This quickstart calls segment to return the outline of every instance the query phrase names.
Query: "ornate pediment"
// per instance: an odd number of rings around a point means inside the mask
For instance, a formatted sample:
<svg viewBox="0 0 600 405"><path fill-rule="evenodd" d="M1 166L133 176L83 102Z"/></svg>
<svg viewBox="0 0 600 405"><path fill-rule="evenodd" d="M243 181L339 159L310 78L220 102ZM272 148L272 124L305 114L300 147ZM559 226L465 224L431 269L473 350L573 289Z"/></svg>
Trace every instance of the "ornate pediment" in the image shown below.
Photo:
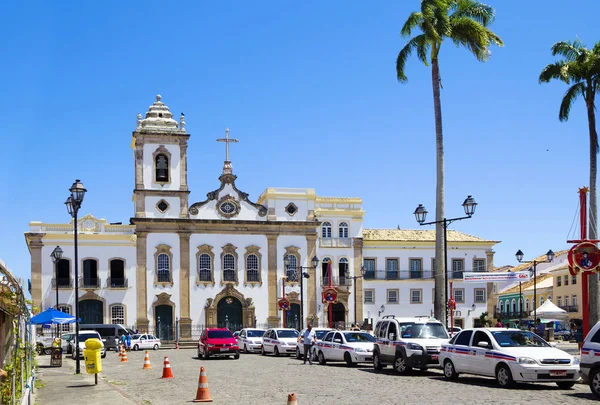
<svg viewBox="0 0 600 405"><path fill-rule="evenodd" d="M78 230L82 232L89 232L98 233L103 231L104 227L108 222L104 219L99 219L90 214L88 214L78 219L77 226L78 224Z"/></svg>

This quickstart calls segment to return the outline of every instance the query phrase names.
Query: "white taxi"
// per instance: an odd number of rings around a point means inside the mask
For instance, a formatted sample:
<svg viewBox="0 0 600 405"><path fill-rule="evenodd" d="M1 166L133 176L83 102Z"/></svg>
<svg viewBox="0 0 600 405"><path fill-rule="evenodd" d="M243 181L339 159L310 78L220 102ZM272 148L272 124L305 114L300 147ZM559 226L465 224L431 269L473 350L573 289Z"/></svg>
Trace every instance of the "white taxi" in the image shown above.
<svg viewBox="0 0 600 405"><path fill-rule="evenodd" d="M132 350L136 351L142 349L149 349L158 350L161 345L161 341L153 335L147 334L136 334L131 337L131 346Z"/></svg>
<svg viewBox="0 0 600 405"><path fill-rule="evenodd" d="M297 330L289 328L274 328L272 329L268 329L263 336L261 354L265 355L268 353L274 353L276 357L282 354L286 354L291 355L295 353L299 334Z"/></svg>
<svg viewBox="0 0 600 405"><path fill-rule="evenodd" d="M495 328L477 328L463 330L452 338L447 344L443 344L440 354L440 363L443 367L444 375L446 379L456 379L460 373L464 373L495 377L501 387L511 387L516 382L555 382L559 388L567 389L573 387L579 378L579 360L565 352L552 346L532 332L515 329Z"/></svg>
<svg viewBox="0 0 600 405"><path fill-rule="evenodd" d="M244 328L240 332L236 338L241 351L245 353L256 352L260 352L262 348L262 338L265 332L265 329Z"/></svg>
<svg viewBox="0 0 600 405"><path fill-rule="evenodd" d="M358 363L372 362L373 359L374 337L368 333L357 331L331 331L324 336L323 340L316 343L315 350L320 365L325 365L327 361L345 361L348 366L352 366Z"/></svg>
<svg viewBox="0 0 600 405"><path fill-rule="evenodd" d="M298 344L296 350L296 359L303 359L304 355L304 340L303 336L306 329L305 327L300 333L298 340ZM330 328L313 328L311 329L315 331L315 344L323 339L323 338L327 333L334 330ZM317 358L313 348L313 359L317 361Z"/></svg>

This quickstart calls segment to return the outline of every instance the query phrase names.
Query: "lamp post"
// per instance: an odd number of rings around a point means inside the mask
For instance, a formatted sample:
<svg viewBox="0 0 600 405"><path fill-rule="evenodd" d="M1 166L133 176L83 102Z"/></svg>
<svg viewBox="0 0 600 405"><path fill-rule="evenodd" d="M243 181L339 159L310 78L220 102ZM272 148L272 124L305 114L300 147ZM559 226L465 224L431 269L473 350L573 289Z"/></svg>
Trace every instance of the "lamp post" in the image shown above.
<svg viewBox="0 0 600 405"><path fill-rule="evenodd" d="M537 319L537 294L536 287L537 267L536 269L538 263L548 263L553 261L555 253L550 249L546 254L546 260L542 260L524 261L523 260L524 253L519 249L515 255L519 263L533 263L534 288L533 304L534 308L534 323Z"/></svg>
<svg viewBox="0 0 600 405"><path fill-rule="evenodd" d="M79 311L78 268L78 246L77 215L83 201L86 191L87 191L78 178L73 184L69 190L71 194L65 202L68 212L73 217L74 231L74 266L75 288L75 339L76 361L76 374L80 374L80 363L79 332Z"/></svg>
<svg viewBox="0 0 600 405"><path fill-rule="evenodd" d="M378 314L378 318L380 318L382 312L383 313L385 310L385 306L382 304L379 309Z"/></svg>
<svg viewBox="0 0 600 405"><path fill-rule="evenodd" d="M304 317L303 316L303 278L310 278L310 274L302 270L307 270L311 268L317 268L320 259L316 256L314 256L311 261L312 267L299 266L295 268L296 272L300 271L300 276L299 280L300 286L300 330L304 329L303 328ZM289 256L284 256L284 263L286 270L291 269L290 264L290 260Z"/></svg>
<svg viewBox="0 0 600 405"><path fill-rule="evenodd" d="M357 291L356 280L364 277L366 270L364 266L361 266L360 273L362 274L355 276L350 276L350 274L349 270L346 270L345 275L346 279L352 279L353 281L354 295L354 323L356 326L357 320Z"/></svg>
<svg viewBox="0 0 600 405"><path fill-rule="evenodd" d="M448 294L448 280L447 257L447 229L450 224L456 221L470 218L474 215L477 204L472 196L470 194L464 201L462 205L464 209L466 216L453 218L445 218L439 221L425 222L426 216L428 212L422 204L421 204L415 209L414 214L417 221L421 226L442 223L444 231L443 239L444 249L443 269L444 271L444 295L442 301L446 301ZM445 315L444 324L447 325L448 319L448 305L445 305ZM435 301L435 307L439 307L436 299Z"/></svg>

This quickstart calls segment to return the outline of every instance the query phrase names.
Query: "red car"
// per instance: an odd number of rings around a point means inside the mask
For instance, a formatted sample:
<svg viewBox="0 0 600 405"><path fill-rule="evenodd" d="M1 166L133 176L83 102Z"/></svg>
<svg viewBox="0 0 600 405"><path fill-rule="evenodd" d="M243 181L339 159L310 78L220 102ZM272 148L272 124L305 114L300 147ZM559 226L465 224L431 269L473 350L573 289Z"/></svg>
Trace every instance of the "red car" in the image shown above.
<svg viewBox="0 0 600 405"><path fill-rule="evenodd" d="M207 328L202 333L198 343L197 354L199 359L202 358L207 359L210 357L216 357L233 356L234 359L239 359L240 355L240 349L238 344L231 331L226 328Z"/></svg>

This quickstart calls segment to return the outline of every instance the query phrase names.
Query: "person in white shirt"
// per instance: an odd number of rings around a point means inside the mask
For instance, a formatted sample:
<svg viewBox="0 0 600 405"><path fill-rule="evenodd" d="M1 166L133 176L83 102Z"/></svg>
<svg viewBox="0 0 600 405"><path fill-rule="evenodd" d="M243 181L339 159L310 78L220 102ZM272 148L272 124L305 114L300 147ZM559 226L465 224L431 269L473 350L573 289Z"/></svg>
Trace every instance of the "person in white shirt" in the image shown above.
<svg viewBox="0 0 600 405"><path fill-rule="evenodd" d="M302 335L304 348L304 364L306 364L307 357L308 355L309 364L312 365L312 355L311 357L312 347L316 339L316 335L314 330L312 328L312 324L308 323L307 328Z"/></svg>

